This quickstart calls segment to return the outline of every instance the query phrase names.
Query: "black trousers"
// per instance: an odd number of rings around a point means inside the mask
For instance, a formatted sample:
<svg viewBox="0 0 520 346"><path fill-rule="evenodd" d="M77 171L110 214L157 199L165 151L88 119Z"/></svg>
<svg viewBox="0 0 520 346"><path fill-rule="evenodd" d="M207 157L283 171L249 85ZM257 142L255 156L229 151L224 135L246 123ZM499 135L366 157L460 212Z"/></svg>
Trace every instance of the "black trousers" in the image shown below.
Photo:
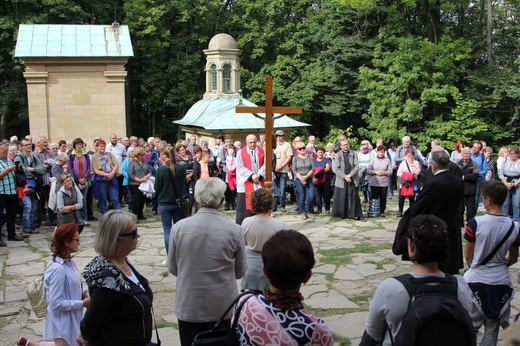
<svg viewBox="0 0 520 346"><path fill-rule="evenodd" d="M180 342L181 340L181 346L191 346L194 338L198 334L210 330L214 326L217 321L209 322L204 322L200 323L183 321L178 319ZM221 323L220 328L229 328L231 324L230 325L230 320L226 320Z"/></svg>
<svg viewBox="0 0 520 346"><path fill-rule="evenodd" d="M143 216L143 212L144 206L146 199L142 192L142 191L139 190L139 185L129 185L132 197L132 211L138 218L142 218Z"/></svg>
<svg viewBox="0 0 520 346"><path fill-rule="evenodd" d="M387 201L386 194L387 196L388 187L383 187L371 186L371 194L372 199L379 199L380 205L380 213L385 213ZM403 203L404 205L404 201L403 199Z"/></svg>
<svg viewBox="0 0 520 346"><path fill-rule="evenodd" d="M16 210L18 203L18 199L16 194L12 195L0 194L0 213L3 213L5 209L5 221L7 225L7 229L8 237L13 237L15 234L15 222Z"/></svg>

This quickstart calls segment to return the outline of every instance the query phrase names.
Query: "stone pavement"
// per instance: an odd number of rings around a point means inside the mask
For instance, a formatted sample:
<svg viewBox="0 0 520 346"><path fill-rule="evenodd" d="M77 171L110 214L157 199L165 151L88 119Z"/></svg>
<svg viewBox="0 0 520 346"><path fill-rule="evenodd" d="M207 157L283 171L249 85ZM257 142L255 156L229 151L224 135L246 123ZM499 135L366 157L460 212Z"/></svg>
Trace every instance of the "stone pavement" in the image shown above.
<svg viewBox="0 0 520 346"><path fill-rule="evenodd" d="M286 213L275 212L275 216L280 218L292 229L298 230L310 239L314 247L317 262L311 279L301 290L305 298L304 302L312 313L324 318L335 334L337 345L357 345L362 335L370 301L377 286L384 278L401 274L409 270L411 264L403 262L391 253L391 245L398 220L396 200L392 199L389 204L386 218L371 219L367 222L363 222L333 218L326 214L319 214L315 220L301 220L294 210L294 205L289 206ZM42 234L31 235L30 239L23 242L8 242L8 247L0 249L0 345L14 345L18 337L23 336L36 341L42 338L42 319L36 319L27 301L25 292L27 284L43 273L49 254L49 242L52 232L51 228L41 227ZM162 230L159 218L147 212L148 220L139 224L141 237L138 247L130 256L130 260L143 275L148 278L154 291L154 306L160 337L164 346L179 345L175 313L175 279L160 262L165 259ZM91 227L86 227L81 236L80 250L75 257L78 267L82 268L96 255L92 248L93 236L97 223L93 222ZM520 294L513 302L512 316L520 307ZM221 209L222 214L234 221L234 211L225 212ZM511 270L514 278L520 265L516 264Z"/></svg>

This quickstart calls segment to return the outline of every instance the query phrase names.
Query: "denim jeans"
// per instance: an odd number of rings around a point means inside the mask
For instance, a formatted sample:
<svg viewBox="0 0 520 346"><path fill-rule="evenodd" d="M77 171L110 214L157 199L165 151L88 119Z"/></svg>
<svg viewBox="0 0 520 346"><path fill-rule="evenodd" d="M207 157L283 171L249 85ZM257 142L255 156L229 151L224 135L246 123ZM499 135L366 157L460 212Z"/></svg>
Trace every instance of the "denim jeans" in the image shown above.
<svg viewBox="0 0 520 346"><path fill-rule="evenodd" d="M102 215L107 212L107 200L109 200L111 205L111 209L120 210L121 206L119 202L118 191L119 193L118 186L106 181L100 181L99 184L99 198L98 200L99 204L99 208Z"/></svg>
<svg viewBox="0 0 520 346"><path fill-rule="evenodd" d="M281 208L285 208L286 200L286 184L288 177L288 173L278 172L275 173L276 179L277 183L278 181L279 195L279 201L278 206Z"/></svg>
<svg viewBox="0 0 520 346"><path fill-rule="evenodd" d="M516 221L515 222L520 220L520 187L516 187L516 188L508 190L507 196L505 201L503 205L503 209L506 216L507 214L508 216L510 203L512 202L513 216L513 221Z"/></svg>
<svg viewBox="0 0 520 346"><path fill-rule="evenodd" d="M31 229L33 229L35 218L37 211L38 205L38 201L35 193L34 193L24 197L22 199L23 210L22 217L23 220L22 229L23 232L29 233Z"/></svg>
<svg viewBox="0 0 520 346"><path fill-rule="evenodd" d="M178 206L169 204L159 204L158 208L158 212L161 219L162 224L164 233L164 239L166 251L168 254L169 246L169 242L171 229L174 224L179 221L180 217L178 211Z"/></svg>
<svg viewBox="0 0 520 346"><path fill-rule="evenodd" d="M298 179L294 180L296 188L298 192L298 202L299 212L302 214L311 214L313 213L314 187L312 178L308 178L305 185Z"/></svg>

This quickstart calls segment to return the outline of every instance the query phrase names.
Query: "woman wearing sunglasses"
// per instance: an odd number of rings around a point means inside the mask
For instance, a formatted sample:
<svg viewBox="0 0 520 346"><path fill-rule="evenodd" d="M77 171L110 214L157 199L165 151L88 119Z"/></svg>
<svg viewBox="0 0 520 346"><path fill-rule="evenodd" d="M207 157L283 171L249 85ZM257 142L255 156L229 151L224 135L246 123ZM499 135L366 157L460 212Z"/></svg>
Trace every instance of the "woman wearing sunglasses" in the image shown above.
<svg viewBox="0 0 520 346"><path fill-rule="evenodd" d="M112 210L102 215L94 240L94 248L99 255L89 262L83 271L83 275L88 285L91 301L83 319L80 324L81 335L78 339L78 345L134 345L138 346L150 344L152 333L152 317L151 310L153 295L147 279L140 274L131 264L127 257L136 248L139 237L136 225L137 219L135 215L119 210Z"/></svg>

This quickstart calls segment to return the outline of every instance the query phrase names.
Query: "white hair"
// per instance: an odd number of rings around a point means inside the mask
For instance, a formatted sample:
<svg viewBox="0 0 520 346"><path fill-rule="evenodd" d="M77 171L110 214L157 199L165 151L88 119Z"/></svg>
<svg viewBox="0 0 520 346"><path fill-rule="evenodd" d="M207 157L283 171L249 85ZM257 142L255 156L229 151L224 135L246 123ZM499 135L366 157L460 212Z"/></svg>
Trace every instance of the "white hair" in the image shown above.
<svg viewBox="0 0 520 346"><path fill-rule="evenodd" d="M205 207L217 209L223 200L226 189L226 183L222 181L222 179L215 177L211 177L209 178L200 179L196 182L195 189L195 200L199 203L201 207Z"/></svg>

